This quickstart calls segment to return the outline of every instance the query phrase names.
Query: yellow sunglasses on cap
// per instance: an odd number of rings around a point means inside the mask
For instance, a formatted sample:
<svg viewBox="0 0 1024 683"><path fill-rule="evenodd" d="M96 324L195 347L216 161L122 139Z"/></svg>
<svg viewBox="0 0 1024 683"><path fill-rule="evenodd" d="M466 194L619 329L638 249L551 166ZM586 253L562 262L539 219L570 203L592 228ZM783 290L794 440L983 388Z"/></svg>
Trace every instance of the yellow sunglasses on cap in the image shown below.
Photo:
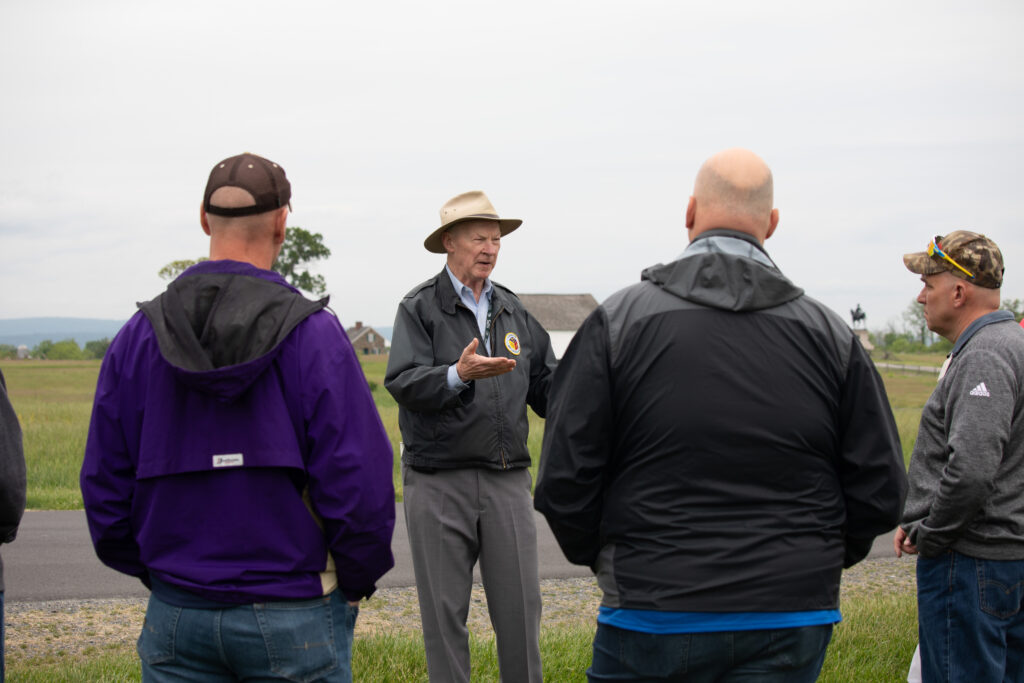
<svg viewBox="0 0 1024 683"><path fill-rule="evenodd" d="M927 253L929 257L933 257L936 255L947 261L971 278L975 277L972 273L958 263L942 250L939 245L940 237L936 236L933 241L930 242L927 248Z"/></svg>

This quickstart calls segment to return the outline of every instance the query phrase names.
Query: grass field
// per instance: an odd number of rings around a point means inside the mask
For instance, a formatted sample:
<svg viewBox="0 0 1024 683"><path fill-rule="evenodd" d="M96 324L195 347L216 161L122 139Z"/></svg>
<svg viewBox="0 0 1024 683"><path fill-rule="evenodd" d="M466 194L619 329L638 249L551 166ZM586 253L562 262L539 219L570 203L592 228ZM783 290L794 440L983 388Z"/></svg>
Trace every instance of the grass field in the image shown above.
<svg viewBox="0 0 1024 683"><path fill-rule="evenodd" d="M9 361L0 364L7 382L8 392L22 427L28 478L27 506L31 509L81 509L82 503L78 481L100 361Z"/></svg>

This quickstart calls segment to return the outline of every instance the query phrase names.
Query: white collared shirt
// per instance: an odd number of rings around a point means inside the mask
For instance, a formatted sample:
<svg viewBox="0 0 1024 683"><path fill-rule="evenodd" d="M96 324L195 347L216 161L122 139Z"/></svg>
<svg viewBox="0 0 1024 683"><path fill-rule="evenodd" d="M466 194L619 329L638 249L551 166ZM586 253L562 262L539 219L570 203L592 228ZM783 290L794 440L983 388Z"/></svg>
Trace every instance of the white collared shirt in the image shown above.
<svg viewBox="0 0 1024 683"><path fill-rule="evenodd" d="M493 292L493 286L489 278L485 280L479 303L474 297L473 290L456 278L446 263L445 270L450 278L455 291L464 305L475 315L479 332L479 339L484 346L488 355L490 355L491 344L487 334L487 316ZM453 389L460 389L469 386L459 378L455 363L448 367L447 378L448 386Z"/></svg>

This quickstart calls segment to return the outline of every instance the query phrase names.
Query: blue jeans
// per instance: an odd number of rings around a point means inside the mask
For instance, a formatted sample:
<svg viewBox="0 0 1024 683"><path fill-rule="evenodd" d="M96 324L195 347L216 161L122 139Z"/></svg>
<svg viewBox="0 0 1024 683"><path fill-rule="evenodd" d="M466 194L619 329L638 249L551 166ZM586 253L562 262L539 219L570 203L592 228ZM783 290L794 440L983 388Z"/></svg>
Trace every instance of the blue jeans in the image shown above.
<svg viewBox="0 0 1024 683"><path fill-rule="evenodd" d="M917 565L919 634L923 681L968 681L972 683L1024 681L1024 560L1008 561L982 560L951 551L936 558L918 558Z"/></svg>
<svg viewBox="0 0 1024 683"><path fill-rule="evenodd" d="M161 683L168 681L278 681L351 683L351 645L358 607L349 606L343 594L336 589L330 596L307 600L260 603L222 609L198 609L174 607L151 595L137 648L142 664L143 681Z"/></svg>
<svg viewBox="0 0 1024 683"><path fill-rule="evenodd" d="M766 630L681 634L651 634L625 630L599 623L593 645L593 662L587 673L588 681L673 681L712 682L743 681L771 683L813 683L820 672L832 631L832 625Z"/></svg>

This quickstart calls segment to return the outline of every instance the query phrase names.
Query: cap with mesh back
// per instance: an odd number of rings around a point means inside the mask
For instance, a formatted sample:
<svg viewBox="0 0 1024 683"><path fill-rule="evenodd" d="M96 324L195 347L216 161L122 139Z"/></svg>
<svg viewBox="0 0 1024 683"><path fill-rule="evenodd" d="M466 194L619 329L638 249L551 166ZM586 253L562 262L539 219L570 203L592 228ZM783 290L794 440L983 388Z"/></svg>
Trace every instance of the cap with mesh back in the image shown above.
<svg viewBox="0 0 1024 683"><path fill-rule="evenodd" d="M937 246L958 264L972 273L973 277L969 277L955 266L937 254L930 257L927 251L905 254L903 260L907 269L916 274L929 275L946 272L984 288L999 289L1003 281L1004 264L1001 251L994 241L982 234L964 230L958 230L934 239Z"/></svg>
<svg viewBox="0 0 1024 683"><path fill-rule="evenodd" d="M221 160L211 171L204 195L204 208L206 213L226 217L233 217L253 215L271 211L289 205L291 193L290 184L282 167L262 157L247 153ZM215 191L225 187L236 187L251 194L255 202L252 206L236 207L221 207L211 204L211 197Z"/></svg>

